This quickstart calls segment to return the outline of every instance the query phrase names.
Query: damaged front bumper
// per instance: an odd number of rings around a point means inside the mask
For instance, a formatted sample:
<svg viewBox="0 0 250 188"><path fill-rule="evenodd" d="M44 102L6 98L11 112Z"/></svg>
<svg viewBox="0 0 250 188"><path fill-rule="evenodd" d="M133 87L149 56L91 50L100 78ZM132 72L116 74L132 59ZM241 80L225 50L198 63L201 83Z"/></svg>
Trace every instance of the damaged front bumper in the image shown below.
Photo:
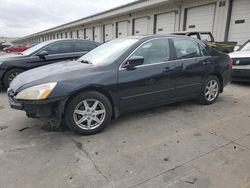
<svg viewBox="0 0 250 188"><path fill-rule="evenodd" d="M7 96L9 97L9 101L10 107L17 110L21 110L26 112L27 117L40 119L55 124L52 126L58 126L61 124L62 116L64 109L64 98L56 98L45 100L37 101L21 100L17 100L13 97L11 96Z"/></svg>

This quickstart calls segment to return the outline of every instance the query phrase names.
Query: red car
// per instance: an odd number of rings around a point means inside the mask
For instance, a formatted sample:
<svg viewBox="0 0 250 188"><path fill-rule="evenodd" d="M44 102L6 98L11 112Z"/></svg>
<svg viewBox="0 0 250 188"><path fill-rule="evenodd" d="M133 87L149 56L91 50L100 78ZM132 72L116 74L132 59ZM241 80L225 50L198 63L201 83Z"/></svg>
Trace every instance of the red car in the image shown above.
<svg viewBox="0 0 250 188"><path fill-rule="evenodd" d="M22 52L26 50L31 47L31 45L19 44L15 44L17 45L13 45L9 47L3 49L3 51L8 53L15 52Z"/></svg>

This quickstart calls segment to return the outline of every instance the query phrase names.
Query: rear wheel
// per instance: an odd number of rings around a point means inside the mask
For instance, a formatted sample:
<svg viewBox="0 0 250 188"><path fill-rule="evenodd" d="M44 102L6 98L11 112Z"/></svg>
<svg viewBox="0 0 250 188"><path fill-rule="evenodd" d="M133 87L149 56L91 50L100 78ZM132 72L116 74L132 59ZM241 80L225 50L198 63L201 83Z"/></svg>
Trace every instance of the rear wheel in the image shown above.
<svg viewBox="0 0 250 188"><path fill-rule="evenodd" d="M78 133L83 134L94 134L99 132L107 126L111 119L112 113L112 109L111 105L109 101L105 96L100 93L93 91L87 91L89 92L84 92L76 96L67 104L65 112L65 117L66 123L70 129Z"/></svg>
<svg viewBox="0 0 250 188"><path fill-rule="evenodd" d="M25 71L22 69L13 69L9 70L9 71L5 73L3 80L4 87L7 88L8 88L10 84L17 75Z"/></svg>
<svg viewBox="0 0 250 188"><path fill-rule="evenodd" d="M203 104L208 105L214 103L219 95L220 89L221 89L221 85L219 79L215 76L209 76L206 80L202 88L202 90L200 96L200 102Z"/></svg>

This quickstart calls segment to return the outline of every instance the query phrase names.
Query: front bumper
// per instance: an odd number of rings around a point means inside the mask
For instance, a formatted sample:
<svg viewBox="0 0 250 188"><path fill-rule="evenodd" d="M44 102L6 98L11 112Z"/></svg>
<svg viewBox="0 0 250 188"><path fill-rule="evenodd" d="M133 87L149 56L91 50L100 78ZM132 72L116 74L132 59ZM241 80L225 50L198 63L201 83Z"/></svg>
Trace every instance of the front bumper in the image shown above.
<svg viewBox="0 0 250 188"><path fill-rule="evenodd" d="M48 100L38 101L31 101L17 100L10 96L9 97L9 101L10 107L14 109L19 110L25 111L27 116L31 118L46 119L53 119L57 117L60 117L62 113L62 109L61 107L63 103L63 99L61 98L56 98Z"/></svg>
<svg viewBox="0 0 250 188"><path fill-rule="evenodd" d="M247 66L233 66L232 76L232 80L235 81L239 81L250 82L250 65L245 65Z"/></svg>

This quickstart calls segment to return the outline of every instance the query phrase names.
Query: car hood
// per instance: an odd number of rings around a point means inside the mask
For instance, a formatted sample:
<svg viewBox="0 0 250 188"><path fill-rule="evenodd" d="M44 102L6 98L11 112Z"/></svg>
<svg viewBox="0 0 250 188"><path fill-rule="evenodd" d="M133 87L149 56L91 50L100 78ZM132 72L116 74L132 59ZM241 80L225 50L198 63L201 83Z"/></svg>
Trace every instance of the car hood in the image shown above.
<svg viewBox="0 0 250 188"><path fill-rule="evenodd" d="M1 56L0 57L0 62L3 61L3 62L6 61L16 60L19 59L26 58L27 56L20 54L6 54Z"/></svg>
<svg viewBox="0 0 250 188"><path fill-rule="evenodd" d="M76 61L65 61L63 62L55 63L53 64L40 67L30 70L20 74L14 79L10 85L10 88L15 91L22 87L40 84L51 82L57 82L66 79L72 78L72 79L77 76L82 75L85 73L89 72L89 69L94 65L86 64Z"/></svg>
<svg viewBox="0 0 250 188"><path fill-rule="evenodd" d="M250 51L235 51L237 52L233 52L229 54L230 58L250 58Z"/></svg>

